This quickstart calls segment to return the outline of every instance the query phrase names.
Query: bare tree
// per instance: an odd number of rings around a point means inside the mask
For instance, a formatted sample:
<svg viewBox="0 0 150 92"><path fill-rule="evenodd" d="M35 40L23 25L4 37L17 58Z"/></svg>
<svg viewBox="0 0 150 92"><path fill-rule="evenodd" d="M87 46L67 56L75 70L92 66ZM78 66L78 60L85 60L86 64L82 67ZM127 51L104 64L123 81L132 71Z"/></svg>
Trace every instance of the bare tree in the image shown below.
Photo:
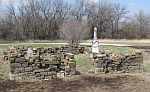
<svg viewBox="0 0 150 92"><path fill-rule="evenodd" d="M51 39L59 39L60 37L70 41L78 41L84 38L88 35L88 36L92 37L93 32L93 28L96 27L98 28L98 37L101 38L135 38L144 38L148 37L148 33L150 29L149 24L150 26L149 16L141 12L137 13L134 19L133 17L129 23L128 20L129 19L125 19L126 15L128 12L123 6L118 3L112 2L109 0L98 0L99 3L94 2L96 3L89 1L91 0L74 0L76 4L67 3L70 1L68 0L23 0L23 2L21 2L17 7L14 3L10 3L10 4L7 11L7 15L3 17L4 16L1 17L0 22L0 37L3 39L24 40L28 40L32 39L34 40L38 39L42 40ZM122 24L122 20L125 20L126 23ZM131 33L133 34L134 31L134 36L132 37ZM82 31L85 30L87 31Z"/></svg>
<svg viewBox="0 0 150 92"><path fill-rule="evenodd" d="M113 9L114 14L113 12L114 15L113 16L114 21L113 19L112 24L112 38L116 38L114 37L116 33L117 35L119 31L119 23L122 18L124 18L128 11L123 7L119 4L114 4Z"/></svg>
<svg viewBox="0 0 150 92"><path fill-rule="evenodd" d="M101 0L99 0L99 4L94 6L95 5L91 5L91 6L88 10L88 16L89 24L93 26L91 27L97 26L98 30L98 37L103 38L108 37L106 38L110 37L114 38L117 36L114 37L114 33L115 34L118 32L119 28L119 23L122 18L124 18L124 17L127 12L125 8L123 8L120 4L109 2L111 1L105 0L107 1Z"/></svg>
<svg viewBox="0 0 150 92"><path fill-rule="evenodd" d="M68 12L69 8L66 2L64 2L64 0L27 0L23 2L20 5L15 8L13 4L10 4L8 8L8 19L10 19L10 24L13 25L14 29L13 28L15 37L16 40L29 39L57 39L59 36L59 26L62 24L66 17Z"/></svg>
<svg viewBox="0 0 150 92"><path fill-rule="evenodd" d="M148 29L150 25L150 21L149 16L145 15L143 11L139 11L139 13L135 15L136 19L135 19L137 23L137 29L139 32L140 37L141 36L140 38L145 38L149 29Z"/></svg>
<svg viewBox="0 0 150 92"><path fill-rule="evenodd" d="M76 21L70 21L65 23L64 23L60 30L60 34L61 38L63 38L65 40L69 41L70 44L71 42L71 44L80 42L82 40L87 38L89 34L89 28L87 27L88 26L80 22Z"/></svg>

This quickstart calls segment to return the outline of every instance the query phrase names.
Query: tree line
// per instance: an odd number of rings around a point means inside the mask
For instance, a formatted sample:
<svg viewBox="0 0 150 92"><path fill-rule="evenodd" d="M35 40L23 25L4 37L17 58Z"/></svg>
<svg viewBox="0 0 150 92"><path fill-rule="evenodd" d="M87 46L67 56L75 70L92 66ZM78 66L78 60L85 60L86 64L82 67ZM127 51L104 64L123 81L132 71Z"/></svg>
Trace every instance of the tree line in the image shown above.
<svg viewBox="0 0 150 92"><path fill-rule="evenodd" d="M107 38L114 39L133 39L150 38L150 22L149 18L150 19L149 15L146 15L143 11L139 11L139 13L135 14L132 16L128 15L131 13L127 9L120 4L109 0L100 0L96 3L92 2L89 0L74 0L74 4L73 2L68 2L71 0L23 0L23 1L18 4L20 5L18 5L11 3L7 7L7 14L4 15L6 16L1 16L0 19L0 39L7 40L44 40L67 39L91 39L93 36L93 28L96 27L98 28L98 38L103 38L103 39Z"/></svg>

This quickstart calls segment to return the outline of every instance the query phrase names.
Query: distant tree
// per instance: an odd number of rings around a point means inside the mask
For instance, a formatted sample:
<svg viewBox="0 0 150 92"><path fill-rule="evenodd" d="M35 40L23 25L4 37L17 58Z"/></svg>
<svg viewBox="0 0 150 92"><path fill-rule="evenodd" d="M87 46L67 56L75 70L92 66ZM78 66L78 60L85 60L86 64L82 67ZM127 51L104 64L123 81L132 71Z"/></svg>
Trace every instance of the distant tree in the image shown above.
<svg viewBox="0 0 150 92"><path fill-rule="evenodd" d="M124 23L122 29L122 34L121 35L123 39L132 39L140 37L139 36L137 31L136 28L137 27L135 22L132 20L131 21Z"/></svg>
<svg viewBox="0 0 150 92"><path fill-rule="evenodd" d="M149 27L150 25L150 18L149 20L150 17L145 14L144 13L143 11L139 11L139 13L135 15L136 20L135 18L135 20L137 24L137 29L139 33L139 34L141 37L139 38L145 38L147 34L148 31L150 31Z"/></svg>
<svg viewBox="0 0 150 92"><path fill-rule="evenodd" d="M74 41L75 40L79 41L84 38L88 36L90 38L92 38L93 34L93 28L96 27L98 28L98 37L101 38L113 38L117 39L122 38L148 38L150 34L150 16L145 14L142 10L133 17L127 16L128 14L128 10L120 4L115 2L115 0L114 1L110 0L98 0L97 3L90 0L74 0L75 4L69 3L68 4L69 0L23 0L20 4L16 6L16 4L10 2L7 8L7 13L3 14L3 12L1 12L2 16L0 16L0 37L1 39L12 40L32 40L30 39L37 40L35 39L41 40L45 40L52 39L50 40L58 39L62 38L70 41L70 40ZM131 18L130 19L126 18L126 16ZM85 30L87 31L82 31Z"/></svg>
<svg viewBox="0 0 150 92"><path fill-rule="evenodd" d="M6 20L9 20L9 25L7 26L11 26L11 27L14 31L13 30L14 36L13 36L15 40L20 40L37 39L58 39L59 37L59 26L63 24L63 22L65 19L68 13L69 9L67 2L66 2L63 0L26 0L23 2L19 4L21 5L15 6L11 3L10 4L8 7L7 15Z"/></svg>
<svg viewBox="0 0 150 92"><path fill-rule="evenodd" d="M123 7L118 3L116 4L114 4L113 7L112 18L111 22L112 28L112 38L118 38L117 34L119 33L119 26L120 22L124 17L125 19L125 17L128 12L125 7ZM116 34L116 35L115 36L115 34Z"/></svg>
<svg viewBox="0 0 150 92"><path fill-rule="evenodd" d="M64 39L65 40L69 41L69 43L74 44L74 43L78 43L82 40L88 38L89 34L89 29L87 25L77 21L67 21L69 22L65 22L62 26L60 30L60 37Z"/></svg>
<svg viewBox="0 0 150 92"><path fill-rule="evenodd" d="M119 26L120 22L124 17L127 13L127 10L119 4L118 3L114 3L108 0L99 0L99 1L98 5L94 4L93 6L93 4L89 5L87 9L88 14L88 18L89 26L90 24L92 28L91 29L96 26L98 29L98 37L101 38L109 38L109 37L113 38L117 38L117 35L114 34L117 34L119 30Z"/></svg>

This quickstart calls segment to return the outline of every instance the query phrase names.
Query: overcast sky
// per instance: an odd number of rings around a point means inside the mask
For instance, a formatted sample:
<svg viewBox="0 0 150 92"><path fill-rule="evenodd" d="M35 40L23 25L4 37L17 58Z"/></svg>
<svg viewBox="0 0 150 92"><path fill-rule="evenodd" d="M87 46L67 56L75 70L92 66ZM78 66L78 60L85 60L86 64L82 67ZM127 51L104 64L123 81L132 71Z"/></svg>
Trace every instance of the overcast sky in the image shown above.
<svg viewBox="0 0 150 92"><path fill-rule="evenodd" d="M150 14L150 0L114 0L112 1L119 2L124 6L130 11L131 14L131 12L135 13L139 11L140 10L142 10L146 13ZM0 0L1 2L0 12L3 13L1 12L5 12L4 8L5 10L5 6L7 6L10 2L13 3L17 3L15 4L19 3L19 0ZM99 1L97 0L91 0L89 1L95 2ZM111 1L113 0L109 0Z"/></svg>

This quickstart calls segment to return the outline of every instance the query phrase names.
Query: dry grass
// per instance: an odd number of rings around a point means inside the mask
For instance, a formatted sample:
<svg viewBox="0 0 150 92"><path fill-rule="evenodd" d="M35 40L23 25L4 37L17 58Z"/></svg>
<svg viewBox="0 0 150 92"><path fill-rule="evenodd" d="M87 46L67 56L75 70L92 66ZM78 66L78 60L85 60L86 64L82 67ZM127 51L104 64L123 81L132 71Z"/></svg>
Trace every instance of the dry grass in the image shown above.
<svg viewBox="0 0 150 92"><path fill-rule="evenodd" d="M9 79L9 75L10 67L8 62L6 61L4 62L1 56L0 59L0 79L6 80Z"/></svg>
<svg viewBox="0 0 150 92"><path fill-rule="evenodd" d="M93 67L92 60L91 60L89 55L85 55L82 54L75 56L75 58L77 66L77 70L81 72L82 73L86 73L89 71L87 70L93 69Z"/></svg>

